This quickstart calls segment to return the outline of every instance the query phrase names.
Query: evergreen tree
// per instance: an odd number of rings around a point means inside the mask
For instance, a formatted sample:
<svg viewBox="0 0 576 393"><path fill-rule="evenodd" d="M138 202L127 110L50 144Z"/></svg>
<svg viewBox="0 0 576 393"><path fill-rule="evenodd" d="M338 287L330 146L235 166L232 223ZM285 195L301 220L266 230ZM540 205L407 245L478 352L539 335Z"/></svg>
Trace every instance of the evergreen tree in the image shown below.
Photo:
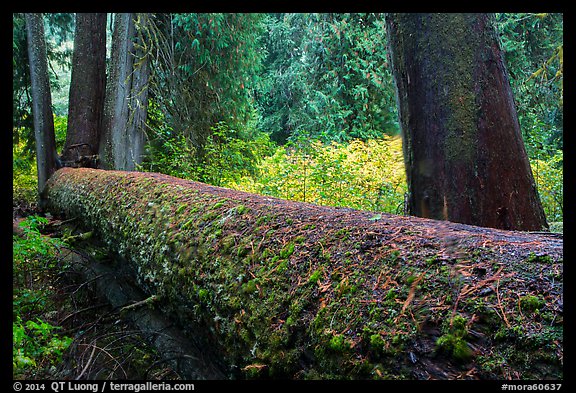
<svg viewBox="0 0 576 393"><path fill-rule="evenodd" d="M387 21L394 74L397 87L409 197L409 210L412 215L502 229L537 230L547 227L546 221L522 139L514 102L502 52L499 47L493 14L388 14Z"/></svg>
<svg viewBox="0 0 576 393"><path fill-rule="evenodd" d="M244 129L254 117L253 91L259 65L264 54L259 43L261 32L263 14L251 14L193 13L191 14L158 14L152 27L154 40L154 58L153 73L150 85L151 94L163 115L164 130L172 134L185 135L195 148L196 153L202 158L203 149L212 133L211 128L223 121L233 128Z"/></svg>
<svg viewBox="0 0 576 393"><path fill-rule="evenodd" d="M34 126L38 183L38 191L41 196L47 180L57 168L57 158L54 128L46 49L43 20L41 14L33 13L25 13L31 86L32 110Z"/></svg>
<svg viewBox="0 0 576 393"><path fill-rule="evenodd" d="M268 19L267 56L263 75L262 92L258 95L262 118L259 125L261 129L271 134L273 139L283 143L291 137L296 139L299 135L310 136L328 141L343 141L355 138L367 139L387 133L392 134L399 132L396 119L393 87L386 57L384 19L380 14L275 14Z"/></svg>

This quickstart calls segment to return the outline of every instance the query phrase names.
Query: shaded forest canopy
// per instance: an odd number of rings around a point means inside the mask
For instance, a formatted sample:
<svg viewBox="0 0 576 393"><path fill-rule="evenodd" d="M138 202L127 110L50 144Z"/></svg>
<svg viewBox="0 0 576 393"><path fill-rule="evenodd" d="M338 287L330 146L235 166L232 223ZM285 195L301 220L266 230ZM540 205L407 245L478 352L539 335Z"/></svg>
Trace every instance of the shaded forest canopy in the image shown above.
<svg viewBox="0 0 576 393"><path fill-rule="evenodd" d="M306 204L250 194L158 174L66 168L58 171L50 180L47 188L48 210L64 218L77 220L85 228L96 232L112 250L129 261L141 286L163 300L158 305L191 332L205 332L204 343L218 350L232 377L436 379L457 378L518 378L527 379L562 378L563 241L552 235L496 230L446 222Z"/></svg>

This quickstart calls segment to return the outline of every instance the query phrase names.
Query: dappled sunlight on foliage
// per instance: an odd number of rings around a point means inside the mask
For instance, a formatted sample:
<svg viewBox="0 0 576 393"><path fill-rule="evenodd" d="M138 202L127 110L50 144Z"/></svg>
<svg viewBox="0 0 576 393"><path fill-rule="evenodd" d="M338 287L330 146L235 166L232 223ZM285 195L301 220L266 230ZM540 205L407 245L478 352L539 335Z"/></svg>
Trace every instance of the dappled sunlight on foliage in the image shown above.
<svg viewBox="0 0 576 393"><path fill-rule="evenodd" d="M317 141L309 143L293 143L285 147L279 147L273 155L263 160L259 167L259 174L255 177L245 177L239 182L228 182L227 187L298 201L309 202L322 205L339 206L366 210L383 211L393 213L402 213L406 184L402 152L401 137L384 137L367 141L355 140L348 144L332 143L327 145Z"/></svg>
<svg viewBox="0 0 576 393"><path fill-rule="evenodd" d="M541 160L537 159L531 160L531 166L537 186L540 197L547 219L549 223L554 222L563 221L563 151L557 151L556 154L547 160Z"/></svg>
<svg viewBox="0 0 576 393"><path fill-rule="evenodd" d="M37 171L35 157L30 158L24 151L25 147L25 143L22 139L19 144L13 144L13 205L23 204L29 206L36 203L37 187Z"/></svg>

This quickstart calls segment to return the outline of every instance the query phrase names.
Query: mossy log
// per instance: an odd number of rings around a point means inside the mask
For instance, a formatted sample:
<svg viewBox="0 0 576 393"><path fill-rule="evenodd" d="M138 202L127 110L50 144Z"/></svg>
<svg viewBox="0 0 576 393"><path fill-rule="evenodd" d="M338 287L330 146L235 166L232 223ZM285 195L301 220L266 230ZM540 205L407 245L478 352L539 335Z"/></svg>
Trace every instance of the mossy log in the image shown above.
<svg viewBox="0 0 576 393"><path fill-rule="evenodd" d="M52 175L45 192L49 212L62 217L75 217L132 265L140 284L183 329L196 336L201 333L203 344L219 353L230 378L359 379L561 379L563 362L563 241L561 235L497 230L426 219L292 202L183 180L161 174L64 168Z"/></svg>
<svg viewBox="0 0 576 393"><path fill-rule="evenodd" d="M222 379L226 376L221 371L219 365L210 356L209 352L199 348L175 326L172 321L150 306L156 301L154 296L148 297L138 288L132 284L130 274L119 274L120 269L116 269L107 263L100 263L92 257L71 250L69 253L63 254L64 262L68 264L72 270L80 274L85 280L93 285L97 292L102 294L114 309L118 310L120 316L134 325L140 331L142 336L158 350L164 362L168 363L179 375L186 379L200 380L209 379Z"/></svg>

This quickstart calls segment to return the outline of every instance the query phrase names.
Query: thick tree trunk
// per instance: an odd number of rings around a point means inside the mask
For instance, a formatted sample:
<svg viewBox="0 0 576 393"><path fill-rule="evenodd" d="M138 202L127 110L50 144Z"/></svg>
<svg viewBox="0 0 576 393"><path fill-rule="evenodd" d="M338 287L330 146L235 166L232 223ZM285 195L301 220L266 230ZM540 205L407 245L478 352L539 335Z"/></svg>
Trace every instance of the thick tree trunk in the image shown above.
<svg viewBox="0 0 576 393"><path fill-rule="evenodd" d="M548 228L522 139L511 89L492 16L485 14L389 14L386 18L390 50L397 93L409 192L409 210L411 215L502 229L537 230Z"/></svg>
<svg viewBox="0 0 576 393"><path fill-rule="evenodd" d="M42 14L25 13L28 45L28 53L30 69L32 100L32 111L34 124L38 185L38 189L40 196L47 181L57 168L57 157L53 117L45 40Z"/></svg>
<svg viewBox="0 0 576 393"><path fill-rule="evenodd" d="M98 152L104 103L106 75L106 13L76 13L76 21L69 101L68 119L66 140L62 154L62 161L67 166L94 166L94 161L86 158L96 156Z"/></svg>
<svg viewBox="0 0 576 393"><path fill-rule="evenodd" d="M103 135L100 144L100 155L102 162L102 167L106 169L135 170L142 160L144 150L145 136L144 130L147 112L148 90L148 81L150 73L148 53L143 49L143 38L142 32L148 22L148 14L119 13L115 17L111 63L105 103Z"/></svg>
<svg viewBox="0 0 576 393"><path fill-rule="evenodd" d="M234 377L447 379L452 378L562 378L563 340L563 242L561 236L498 230L441 221L311 205L255 195L174 178L160 174L63 168L50 179L46 192L52 214L73 218L103 240L109 247L131 263L141 287L158 298L157 304L189 332L218 352Z"/></svg>

